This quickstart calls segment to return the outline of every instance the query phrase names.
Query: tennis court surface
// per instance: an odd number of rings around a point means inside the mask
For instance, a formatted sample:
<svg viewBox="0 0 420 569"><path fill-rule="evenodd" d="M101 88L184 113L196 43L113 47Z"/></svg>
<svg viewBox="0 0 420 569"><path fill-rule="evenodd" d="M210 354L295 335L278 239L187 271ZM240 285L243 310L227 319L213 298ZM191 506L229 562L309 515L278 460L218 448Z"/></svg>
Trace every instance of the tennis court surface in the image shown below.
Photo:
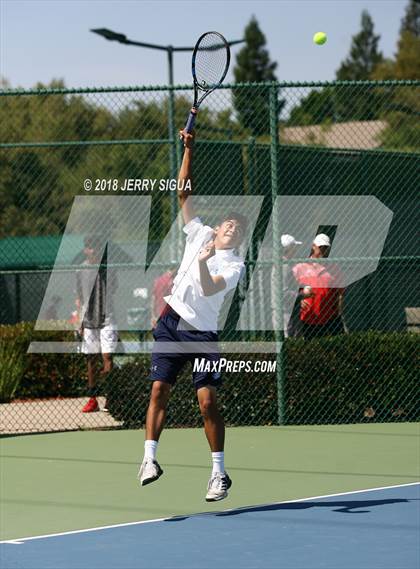
<svg viewBox="0 0 420 569"><path fill-rule="evenodd" d="M245 567L365 569L369 568L418 569L420 562L420 504L418 424L379 424L317 427L230 428L227 433L227 466L233 482L229 498L221 503L208 504L203 501L209 471L209 458L203 433L197 429L167 430L158 452L165 474L156 484L140 489L136 480L137 460L142 454L142 433L133 431L84 432L3 438L2 442L1 525L0 564L1 568L146 568Z"/></svg>

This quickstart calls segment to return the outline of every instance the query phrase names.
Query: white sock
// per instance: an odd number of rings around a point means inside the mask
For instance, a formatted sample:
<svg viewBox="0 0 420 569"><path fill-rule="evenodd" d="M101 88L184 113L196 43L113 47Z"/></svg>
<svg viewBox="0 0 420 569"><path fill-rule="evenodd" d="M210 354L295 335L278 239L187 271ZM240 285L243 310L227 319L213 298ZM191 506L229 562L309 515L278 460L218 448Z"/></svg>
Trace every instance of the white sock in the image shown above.
<svg viewBox="0 0 420 569"><path fill-rule="evenodd" d="M224 473L224 452L222 451L220 452L212 452L212 456L213 466L212 473L213 475L217 473Z"/></svg>
<svg viewBox="0 0 420 569"><path fill-rule="evenodd" d="M158 443L158 441L152 440L145 440L144 447L144 459L149 458L153 460L157 459L156 458L156 455Z"/></svg>

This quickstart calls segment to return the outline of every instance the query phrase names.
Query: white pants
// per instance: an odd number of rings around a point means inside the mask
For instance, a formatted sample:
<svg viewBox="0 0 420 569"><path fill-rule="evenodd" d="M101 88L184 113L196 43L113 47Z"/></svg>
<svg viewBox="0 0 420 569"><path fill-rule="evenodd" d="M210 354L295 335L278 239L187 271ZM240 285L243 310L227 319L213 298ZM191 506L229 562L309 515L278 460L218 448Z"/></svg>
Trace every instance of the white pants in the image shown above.
<svg viewBox="0 0 420 569"><path fill-rule="evenodd" d="M118 331L111 325L109 325L99 329L92 329L84 328L83 332L82 353L86 354L109 353L114 353L116 350L118 342Z"/></svg>

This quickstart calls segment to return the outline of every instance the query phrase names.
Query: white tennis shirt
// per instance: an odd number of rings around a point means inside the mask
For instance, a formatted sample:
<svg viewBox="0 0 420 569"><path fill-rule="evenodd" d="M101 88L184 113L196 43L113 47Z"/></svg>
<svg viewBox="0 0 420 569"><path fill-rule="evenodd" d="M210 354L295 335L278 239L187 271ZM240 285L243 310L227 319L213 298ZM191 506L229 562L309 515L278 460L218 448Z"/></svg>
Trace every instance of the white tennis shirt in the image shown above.
<svg viewBox="0 0 420 569"><path fill-rule="evenodd" d="M164 297L165 301L187 322L195 328L202 331L216 331L218 317L224 298L229 291L235 288L244 269L243 259L235 254L233 249L216 249L214 256L207 260L207 265L211 276L221 275L226 283L226 288L212 296L205 296L201 287L200 278L198 256L204 245L210 240L214 238L214 230L210 227L203 224L197 216L184 226L183 230L187 236L183 258L173 284L171 295Z"/></svg>

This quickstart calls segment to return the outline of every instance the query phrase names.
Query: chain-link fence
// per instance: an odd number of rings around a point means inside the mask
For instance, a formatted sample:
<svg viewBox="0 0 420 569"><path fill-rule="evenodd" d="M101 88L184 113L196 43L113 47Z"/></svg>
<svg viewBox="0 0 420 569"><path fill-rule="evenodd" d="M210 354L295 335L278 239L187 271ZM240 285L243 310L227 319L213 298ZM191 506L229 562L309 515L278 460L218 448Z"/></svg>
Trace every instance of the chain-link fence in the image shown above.
<svg viewBox="0 0 420 569"><path fill-rule="evenodd" d="M420 143L420 81L234 85L220 88L207 99L197 118L193 187L196 210L213 228L228 211L246 214L249 228L240 248L247 269L238 287L226 297L219 323L220 348L224 359L224 384L219 400L228 425L339 423L418 420L419 313L417 228ZM191 102L190 90L183 87L22 91L0 92L0 406L2 433L143 425L148 402L152 328L181 260L185 240L177 202L177 177L183 150L177 132L185 122ZM116 274L112 308L119 339L111 373L101 373L102 360L80 353L80 281L90 292L104 267L109 282ZM201 424L189 367L183 371L173 392L167 420L169 426L193 426ZM86 266L86 245L88 239L97 241L100 257ZM82 412L92 394L109 413ZM314 250L314 237L323 236Z"/></svg>

